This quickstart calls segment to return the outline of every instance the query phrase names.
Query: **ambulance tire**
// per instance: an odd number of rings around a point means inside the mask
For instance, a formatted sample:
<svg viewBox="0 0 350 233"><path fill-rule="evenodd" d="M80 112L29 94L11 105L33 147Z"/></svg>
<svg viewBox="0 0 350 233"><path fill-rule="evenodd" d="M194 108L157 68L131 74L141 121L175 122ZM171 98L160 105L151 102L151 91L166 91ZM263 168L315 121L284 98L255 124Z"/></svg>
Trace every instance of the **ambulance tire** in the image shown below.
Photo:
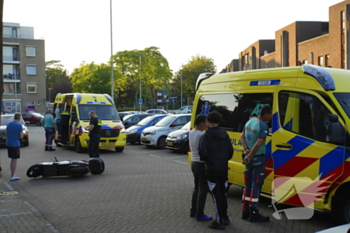
<svg viewBox="0 0 350 233"><path fill-rule="evenodd" d="M343 192L339 199L337 203L338 204L337 209L337 215L339 223L342 224L350 223L350 200L349 198L350 194L350 190L348 191Z"/></svg>
<svg viewBox="0 0 350 233"><path fill-rule="evenodd" d="M77 153L83 153L84 151L84 149L81 145L79 137L76 137L75 140L75 149Z"/></svg>
<svg viewBox="0 0 350 233"><path fill-rule="evenodd" d="M27 170L27 172L26 173L28 177L30 177L35 178L42 175L42 166L40 164L36 164L32 166Z"/></svg>

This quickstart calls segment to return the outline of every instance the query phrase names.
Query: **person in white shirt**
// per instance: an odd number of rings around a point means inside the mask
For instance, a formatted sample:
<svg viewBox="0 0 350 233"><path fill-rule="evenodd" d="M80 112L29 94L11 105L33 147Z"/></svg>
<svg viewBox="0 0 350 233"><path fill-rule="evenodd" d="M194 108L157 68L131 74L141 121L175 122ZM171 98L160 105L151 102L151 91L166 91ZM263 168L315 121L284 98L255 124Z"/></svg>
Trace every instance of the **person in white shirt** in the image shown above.
<svg viewBox="0 0 350 233"><path fill-rule="evenodd" d="M204 161L201 161L198 151L199 141L204 132L202 131L207 129L206 116L201 114L196 116L194 124L196 128L189 132L189 143L192 154L192 164L191 168L194 178L194 182L195 186L193 191L192 198L190 214L191 217L196 217L196 221L207 221L212 220L212 216L204 214L204 210L207 194L209 190L207 181L205 173L205 165Z"/></svg>

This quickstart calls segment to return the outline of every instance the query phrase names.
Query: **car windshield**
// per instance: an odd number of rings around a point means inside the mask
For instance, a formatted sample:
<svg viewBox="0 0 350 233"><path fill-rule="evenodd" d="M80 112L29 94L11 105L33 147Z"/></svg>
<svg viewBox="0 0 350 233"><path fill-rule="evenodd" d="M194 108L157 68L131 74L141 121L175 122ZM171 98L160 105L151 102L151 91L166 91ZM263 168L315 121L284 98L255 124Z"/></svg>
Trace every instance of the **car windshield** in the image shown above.
<svg viewBox="0 0 350 233"><path fill-rule="evenodd" d="M123 121L124 121L133 116L134 116L134 114L131 114L127 115L123 117Z"/></svg>
<svg viewBox="0 0 350 233"><path fill-rule="evenodd" d="M149 116L145 118L138 123L137 122L137 126L145 126L149 124L154 118L153 116Z"/></svg>
<svg viewBox="0 0 350 233"><path fill-rule="evenodd" d="M87 105L81 104L82 105L78 105L79 109L79 115L81 120L90 120L89 113L91 110L95 111L97 115L100 120L120 120L119 116L114 106L112 105L90 105L92 104Z"/></svg>
<svg viewBox="0 0 350 233"><path fill-rule="evenodd" d="M6 125L10 122L14 120L14 115L1 115L1 125ZM21 117L20 123L24 125L25 123L23 119Z"/></svg>
<svg viewBox="0 0 350 233"><path fill-rule="evenodd" d="M187 123L180 129L185 130L190 130L190 123L192 122L189 122Z"/></svg>
<svg viewBox="0 0 350 233"><path fill-rule="evenodd" d="M37 113L30 113L36 117L43 117L41 114Z"/></svg>
<svg viewBox="0 0 350 233"><path fill-rule="evenodd" d="M164 118L155 125L157 127L163 127L167 126L176 119L176 116L168 116Z"/></svg>
<svg viewBox="0 0 350 233"><path fill-rule="evenodd" d="M350 93L333 93L339 103L342 107L346 113L349 119L350 117Z"/></svg>

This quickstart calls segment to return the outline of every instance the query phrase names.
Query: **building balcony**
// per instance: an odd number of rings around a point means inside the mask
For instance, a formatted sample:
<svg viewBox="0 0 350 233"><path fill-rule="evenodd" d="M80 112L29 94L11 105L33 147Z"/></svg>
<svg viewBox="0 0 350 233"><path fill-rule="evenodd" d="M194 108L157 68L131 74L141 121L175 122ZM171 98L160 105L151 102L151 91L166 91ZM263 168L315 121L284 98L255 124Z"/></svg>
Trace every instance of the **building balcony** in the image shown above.
<svg viewBox="0 0 350 233"><path fill-rule="evenodd" d="M7 74L3 74L3 78L4 82L7 81L15 81L13 80L17 81L16 80L20 81L20 75L16 74L13 74L9 73Z"/></svg>
<svg viewBox="0 0 350 233"><path fill-rule="evenodd" d="M15 56L3 56L3 61L4 63L9 62L15 62L13 61L18 62L19 61L19 57L14 55Z"/></svg>

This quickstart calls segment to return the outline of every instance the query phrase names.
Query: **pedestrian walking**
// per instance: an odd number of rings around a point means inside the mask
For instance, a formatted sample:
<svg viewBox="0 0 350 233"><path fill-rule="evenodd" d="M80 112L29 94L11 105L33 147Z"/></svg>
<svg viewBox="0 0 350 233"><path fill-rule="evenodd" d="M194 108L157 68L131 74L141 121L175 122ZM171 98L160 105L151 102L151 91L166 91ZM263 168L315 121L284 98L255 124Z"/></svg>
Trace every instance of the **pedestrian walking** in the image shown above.
<svg viewBox="0 0 350 233"><path fill-rule="evenodd" d="M242 162L247 166L244 173L245 179L245 185L242 200L242 219L249 219L250 222L265 222L269 221L269 216L262 216L259 212L259 201L260 191L265 178L265 159L266 149L265 140L268 134L269 128L266 122L270 121L272 117L272 108L266 104L260 110L259 116L257 118L253 118L248 121L245 126L242 134L240 138L241 142L246 154Z"/></svg>
<svg viewBox="0 0 350 233"><path fill-rule="evenodd" d="M67 145L68 143L69 128L70 112L70 107L68 104L65 109L61 114L61 122L60 120L61 128L61 145Z"/></svg>
<svg viewBox="0 0 350 233"><path fill-rule="evenodd" d="M62 138L61 137L61 115L63 111L62 106L62 104L60 103L58 103L56 108L55 111L55 118L57 130L58 135L58 139Z"/></svg>
<svg viewBox="0 0 350 233"><path fill-rule="evenodd" d="M221 113L211 112L207 116L207 122L209 126L208 130L203 135L200 140L199 147L199 154L201 160L205 161L205 167L209 190L213 199L214 208L216 212L216 220L209 226L210 228L224 230L226 225L230 223L227 213L227 196L226 191L228 187L228 160L230 160L233 154L233 148L229 137L226 131L222 129L218 126L222 119Z"/></svg>
<svg viewBox="0 0 350 233"><path fill-rule="evenodd" d="M205 171L205 163L200 158L198 151L199 141L204 132L202 131L207 129L206 116L201 114L197 115L194 122L195 128L189 132L189 144L192 154L192 159L191 157L192 162L191 169L193 174L194 180L194 188L192 196L190 215L192 217L196 217L196 221L205 221L212 220L212 216L204 214L204 209L208 191L208 185L206 176Z"/></svg>
<svg viewBox="0 0 350 233"><path fill-rule="evenodd" d="M16 177L15 173L17 165L17 161L20 157L20 141L23 137L23 127L21 123L19 123L21 119L21 114L19 113L15 113L14 118L14 120L8 123L6 127L6 145L8 153L8 157L11 158L10 168L11 170L11 176L10 181L13 181L20 180L20 177Z"/></svg>
<svg viewBox="0 0 350 233"><path fill-rule="evenodd" d="M48 109L47 113L41 121L42 124L45 130L45 139L46 137L45 146L45 151L54 151L56 150L52 148L52 145L55 134L56 128L56 124L53 115L52 116L53 112L52 109Z"/></svg>
<svg viewBox="0 0 350 233"><path fill-rule="evenodd" d="M100 137L100 132L102 124L101 120L97 116L95 111L91 111L89 112L90 120L90 124L86 128L89 132L89 144L88 149L89 157L91 158L96 157L100 157L99 149Z"/></svg>

